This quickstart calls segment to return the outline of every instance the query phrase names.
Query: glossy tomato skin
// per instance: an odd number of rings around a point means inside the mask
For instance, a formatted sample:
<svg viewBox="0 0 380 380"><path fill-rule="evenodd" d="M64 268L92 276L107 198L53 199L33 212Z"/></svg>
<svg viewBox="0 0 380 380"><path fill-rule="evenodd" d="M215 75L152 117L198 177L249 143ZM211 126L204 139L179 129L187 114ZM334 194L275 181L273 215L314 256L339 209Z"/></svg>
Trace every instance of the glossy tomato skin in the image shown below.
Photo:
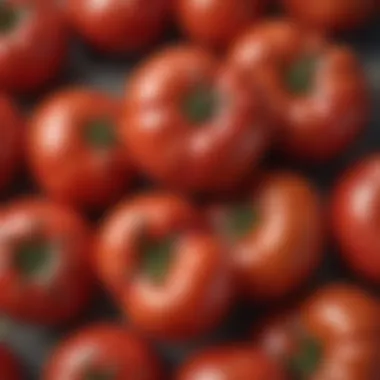
<svg viewBox="0 0 380 380"><path fill-rule="evenodd" d="M313 163L323 163L343 153L355 140L365 127L368 120L369 106L367 87L363 71L354 52L347 47L330 44L325 40L302 29L289 21L278 20L264 22L249 30L238 39L229 54L229 63L236 68L240 68L261 91L262 96L266 99L275 123L278 128L279 149L292 158L303 160Z"/></svg>
<svg viewBox="0 0 380 380"><path fill-rule="evenodd" d="M17 93L28 93L38 90L57 75L65 62L68 50L69 33L64 16L53 2L37 0L5 0L2 7L10 9L19 19L11 29L0 33L0 89Z"/></svg>
<svg viewBox="0 0 380 380"><path fill-rule="evenodd" d="M157 360L147 343L128 330L116 325L103 324L88 327L75 333L67 339L59 346L53 352L44 370L42 380L82 380L96 378L107 378L106 374L116 380L134 379L155 380L163 379Z"/></svg>
<svg viewBox="0 0 380 380"><path fill-rule="evenodd" d="M0 190L7 188L14 178L22 160L24 147L23 140L23 127L24 121L18 109L9 97L5 95L0 95L0 117L1 121L0 126L0 133L1 137L0 144L1 157L0 162Z"/></svg>
<svg viewBox="0 0 380 380"><path fill-rule="evenodd" d="M375 0L313 0L306 2L299 0L282 0L285 9L294 20L310 28L314 28L323 32L332 32L350 30L364 25L372 16L375 9Z"/></svg>
<svg viewBox="0 0 380 380"><path fill-rule="evenodd" d="M2 270L0 276L0 308L1 312L32 323L52 325L63 324L81 312L88 303L91 295L93 281L90 269L90 258L92 247L90 232L85 222L80 216L68 209L50 202L33 198L15 201L4 207L0 210L0 242L1 264Z"/></svg>
<svg viewBox="0 0 380 380"><path fill-rule="evenodd" d="M208 350L199 354L192 358L180 368L175 380L201 380L205 379L222 380L285 380L285 376L280 367L264 353L259 350L245 347L236 346L234 347L220 347Z"/></svg>
<svg viewBox="0 0 380 380"><path fill-rule="evenodd" d="M255 0L243 0L239 1L231 0L211 0L207 1L193 0L179 0L177 7L177 14L179 25L186 35L196 42L208 47L220 49L226 48L237 36L260 16L263 10L265 1Z"/></svg>
<svg viewBox="0 0 380 380"><path fill-rule="evenodd" d="M171 9L171 0L151 0L148 7L145 0L110 0L102 1L101 6L97 0L69 0L66 5L67 9L68 17L75 30L87 41L99 50L114 54L131 53L144 49L158 40L163 33L166 25L168 23Z"/></svg>
<svg viewBox="0 0 380 380"><path fill-rule="evenodd" d="M274 172L264 174L250 193L246 201L214 206L208 212L211 223L230 248L230 257L240 289L243 294L251 296L254 300L263 302L288 295L308 279L321 261L324 244L323 211L321 202L314 186L301 176L288 172ZM250 224L241 226L242 220L251 218Z"/></svg>
<svg viewBox="0 0 380 380"><path fill-rule="evenodd" d="M158 54L139 67L132 77L126 89L125 110L121 131L125 143L129 152L141 170L146 174L168 186L195 192L214 192L233 188L254 169L262 157L267 147L270 133L262 104L246 83L245 78L235 71L225 67L221 68L213 56L202 50L194 47L180 46L170 48Z"/></svg>
<svg viewBox="0 0 380 380"><path fill-rule="evenodd" d="M176 196L165 194L145 194L119 205L106 220L100 230L97 245L96 265L99 277L116 298L132 323L152 337L160 339L181 340L202 334L215 327L229 309L232 292L232 278L227 260L219 240L206 231L198 213L190 204ZM163 251L161 247L167 239L172 239L169 250ZM148 241L152 246L151 252L147 254L144 246ZM154 277L156 267L160 268L161 278Z"/></svg>
<svg viewBox="0 0 380 380"><path fill-rule="evenodd" d="M284 364L288 363L289 369L293 367L293 377L300 376L305 379L320 380L332 379L337 380L353 380L374 379L379 372L378 367L379 336L378 321L378 309L377 302L364 291L356 287L343 284L333 284L321 288L313 295L297 310L286 315L277 317L271 322L267 322L255 338L268 353Z"/></svg>
<svg viewBox="0 0 380 380"><path fill-rule="evenodd" d="M380 283L380 259L378 254L380 247L378 232L378 205L380 201L380 155L377 154L363 159L358 163L347 171L338 182L332 197L332 221L334 234L341 249L343 258L355 272L367 278L376 283Z"/></svg>
<svg viewBox="0 0 380 380"><path fill-rule="evenodd" d="M100 209L112 203L119 198L130 183L134 175L134 170L127 156L118 139L119 120L121 108L118 100L111 98L104 94L98 92L78 88L61 92L54 95L39 107L32 119L28 134L28 149L30 165L35 178L48 195L57 200L79 208Z"/></svg>
<svg viewBox="0 0 380 380"><path fill-rule="evenodd" d="M16 359L12 353L4 346L0 344L0 370L1 378L5 380L22 380L22 377L19 365Z"/></svg>

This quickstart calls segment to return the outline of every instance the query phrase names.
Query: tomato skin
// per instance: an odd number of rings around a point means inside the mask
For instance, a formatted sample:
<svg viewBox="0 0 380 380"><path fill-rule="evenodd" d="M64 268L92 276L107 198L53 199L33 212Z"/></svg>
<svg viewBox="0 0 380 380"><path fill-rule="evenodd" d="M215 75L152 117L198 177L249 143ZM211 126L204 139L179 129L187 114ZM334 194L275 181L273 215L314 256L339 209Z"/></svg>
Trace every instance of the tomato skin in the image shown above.
<svg viewBox="0 0 380 380"><path fill-rule="evenodd" d="M354 271L376 283L380 283L380 259L378 254L380 247L378 236L378 218L377 211L380 200L380 155L377 154L363 159L347 171L338 182L336 188L333 193L331 205L332 213L332 222L334 234L338 243L341 248L343 258Z"/></svg>
<svg viewBox="0 0 380 380"><path fill-rule="evenodd" d="M364 73L354 53L350 48L331 44L319 37L302 29L289 21L278 20L264 22L249 30L238 39L229 54L229 62L233 67L241 69L257 86L266 100L279 130L279 149L292 158L308 161L312 163L322 163L334 158L345 151L355 140L367 124L369 113L369 97ZM297 78L291 79L291 74L301 77L307 69L311 71L302 81L303 89L295 90L292 86L297 85ZM287 82L293 80L293 84Z"/></svg>
<svg viewBox="0 0 380 380"><path fill-rule="evenodd" d="M98 234L96 264L99 277L115 297L133 324L151 336L159 339L180 340L200 335L215 327L228 310L232 295L232 278L227 260L219 241L206 230L198 212L184 200L174 195L152 193L140 196L131 201L124 202L107 218ZM175 235L176 239L171 250L172 256L165 268L164 277L158 285L141 264L144 257L143 251L140 247L141 241L154 239L160 243L166 238ZM153 256L159 254L155 249Z"/></svg>
<svg viewBox="0 0 380 380"><path fill-rule="evenodd" d="M261 159L269 143L270 132L263 107L257 96L248 87L244 77L233 70L220 66L213 56L202 50L194 47L180 46L170 48L156 55L138 69L132 77L126 89L125 110L121 131L126 146L135 162L144 173L168 186L185 191L200 192L214 192L228 190L237 186L241 180L251 172ZM198 99L208 96L213 97L213 105L206 109L211 115L198 123L191 118L184 105L186 98L201 102L197 106L204 107L206 102ZM197 95L197 91L204 92Z"/></svg>
<svg viewBox="0 0 380 380"><path fill-rule="evenodd" d="M294 20L310 28L314 28L321 31L328 32L343 31L353 29L363 25L371 18L375 9L375 0L312 0L306 3L301 0L282 0L285 9Z"/></svg>
<svg viewBox="0 0 380 380"><path fill-rule="evenodd" d="M0 294L0 311L16 318L33 323L51 325L63 324L80 313L89 302L93 286L93 279L89 269L92 244L89 229L84 220L78 215L70 210L51 202L32 198L12 202L0 210L0 251L1 255ZM38 269L38 274L30 274L20 260L36 260L39 253L30 248L39 241L51 247ZM33 250L33 253L25 253L25 249ZM21 247L25 247L23 253L20 252Z"/></svg>
<svg viewBox="0 0 380 380"><path fill-rule="evenodd" d="M98 324L83 329L77 332L64 341L52 354L45 368L42 379L45 380L82 380L89 379L87 371L102 371L113 370L113 375L112 379L117 380L133 379L156 380L162 379L161 375L161 371L157 360L147 343L130 331L119 326L108 324Z"/></svg>
<svg viewBox="0 0 380 380"><path fill-rule="evenodd" d="M68 52L69 33L64 16L52 2L46 2L38 0L4 0L4 6L10 6L18 12L27 12L23 19L10 31L1 35L0 40L0 89L14 93L29 93L40 89L56 76L62 68Z"/></svg>
<svg viewBox="0 0 380 380"><path fill-rule="evenodd" d="M1 137L0 144L1 157L0 164L0 191L1 191L8 187L14 178L22 160L23 152L23 134L22 129L24 121L19 111L9 97L5 95L0 95L0 117L1 121L0 126L0 133Z"/></svg>
<svg viewBox="0 0 380 380"><path fill-rule="evenodd" d="M58 201L82 208L93 208L100 209L114 202L119 198L130 183L134 175L134 170L117 138L120 107L118 100L113 99L102 93L78 88L57 93L40 106L32 119L28 135L28 144L29 160L32 171L37 181L47 194ZM86 135L86 130L88 123L103 119L107 120L109 130L115 135L114 140L104 146L95 145ZM50 141L53 134L54 144Z"/></svg>
<svg viewBox="0 0 380 380"><path fill-rule="evenodd" d="M147 8L145 0L109 0L103 1L101 5L95 0L70 0L66 3L68 17L75 30L88 42L100 50L105 52L117 54L124 53L132 53L143 49L156 42L163 33L170 14L171 4L171 0L151 0Z"/></svg>
<svg viewBox="0 0 380 380"><path fill-rule="evenodd" d="M274 298L286 296L302 284L312 273L321 261L324 242L324 235L322 206L316 190L307 180L295 174L288 172L274 172L264 174L256 187L249 194L248 199L244 202L213 206L208 213L211 223L230 247L230 258L242 293L251 297L255 300L264 302ZM233 221L233 213L235 208L242 205L248 207L254 214L255 220L243 235L235 237L230 234L228 227Z"/></svg>
<svg viewBox="0 0 380 380"><path fill-rule="evenodd" d="M301 378L317 380L333 379L338 380L354 380L373 379L378 372L378 363L377 359L379 347L378 309L376 300L359 288L343 284L333 284L321 288L313 295L297 310L286 315L277 317L272 321L267 323L258 332L256 340L264 349L268 353L284 364L288 363L297 356L307 352L303 344L307 339L311 339L318 344L320 350L317 361L313 358L316 352L310 351L314 366Z"/></svg>
<svg viewBox="0 0 380 380"><path fill-rule="evenodd" d="M210 0L206 1L192 0L179 0L177 8L177 15L179 24L187 36L196 42L208 47L219 48L225 48L243 31L260 16L263 10L265 2L258 0L243 0L239 1L231 0Z"/></svg>
<svg viewBox="0 0 380 380"><path fill-rule="evenodd" d="M22 377L18 362L12 353L4 346L0 344L0 368L1 378L5 380L22 380Z"/></svg>
<svg viewBox="0 0 380 380"><path fill-rule="evenodd" d="M244 347L234 346L236 347L219 347L214 349L210 349L194 357L184 364L177 375L176 380L201 380L205 379L222 380L285 380L285 377L280 367L265 354L259 350L255 349L251 349Z"/></svg>

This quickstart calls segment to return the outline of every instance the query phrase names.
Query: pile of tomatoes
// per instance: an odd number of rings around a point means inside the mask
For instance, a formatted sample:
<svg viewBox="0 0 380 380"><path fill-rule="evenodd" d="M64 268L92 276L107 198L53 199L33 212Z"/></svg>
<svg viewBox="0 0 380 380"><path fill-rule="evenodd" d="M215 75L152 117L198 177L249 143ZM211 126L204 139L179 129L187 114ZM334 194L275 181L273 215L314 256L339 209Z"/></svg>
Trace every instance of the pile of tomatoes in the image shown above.
<svg viewBox="0 0 380 380"><path fill-rule="evenodd" d="M348 151L365 130L370 119L370 94L364 70L352 48L335 42L334 35L368 24L380 8L375 0L71 0L5 0L0 2L0 186L3 195L0 211L0 314L8 319L53 329L65 326L84 315L97 295L105 292L120 311L121 319L84 326L58 343L41 366L40 380L377 380L380 374L380 307L375 288L380 285L380 155L366 156L339 177L332 192L323 196L307 177L278 165L268 165L268 156L322 169ZM109 57L141 57L126 80L124 93L120 97L84 86L56 87L68 64L72 38ZM245 334L245 339L199 350L174 369L168 369L154 347L158 341L176 345L201 340L220 327L238 303L248 309L266 310ZM359 281L355 283L337 281L303 292L323 262L330 242L338 247L342 262ZM6 343L12 333L0 328L0 380L28 379L28 371ZM24 113L24 99L35 99L43 91L49 93ZM176 43L157 45L173 32L181 38ZM27 177L35 190L16 191ZM284 10L280 16L268 16L272 5Z"/></svg>

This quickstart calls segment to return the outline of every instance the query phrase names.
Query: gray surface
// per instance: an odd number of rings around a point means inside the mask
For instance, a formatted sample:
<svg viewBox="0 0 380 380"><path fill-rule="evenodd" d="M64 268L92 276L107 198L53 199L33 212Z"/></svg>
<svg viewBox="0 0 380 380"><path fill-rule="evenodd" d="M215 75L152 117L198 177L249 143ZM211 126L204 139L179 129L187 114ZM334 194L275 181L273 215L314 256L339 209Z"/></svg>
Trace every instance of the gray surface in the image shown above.
<svg viewBox="0 0 380 380"><path fill-rule="evenodd" d="M363 62L371 86L373 107L372 119L367 132L347 154L334 162L323 167L311 169L297 168L305 173L318 184L322 192L328 194L328 189L340 171L359 156L367 152L376 150L380 145L380 26L375 26L351 36L346 36L345 41L352 43ZM22 358L25 364L26 379L39 379L39 371L50 350L68 330L77 328L83 325L86 321L101 320L105 318L118 320L118 316L110 307L99 301L82 321L77 322L73 325L62 330L51 330L40 327L21 325L12 325L9 332L10 344ZM79 46L73 48L66 78L68 83L89 85L95 88L121 94L128 71L138 60L133 62L127 60L115 62L99 56ZM164 360L170 365L179 362L183 356L200 345L217 341L244 337L256 314L254 308L240 304L223 326L214 336L206 338L203 343L191 344L180 346L162 346L159 350ZM317 275L316 280L311 281L311 287L323 281L328 281L338 278L346 278L347 274L339 265L336 253L329 248L325 264Z"/></svg>

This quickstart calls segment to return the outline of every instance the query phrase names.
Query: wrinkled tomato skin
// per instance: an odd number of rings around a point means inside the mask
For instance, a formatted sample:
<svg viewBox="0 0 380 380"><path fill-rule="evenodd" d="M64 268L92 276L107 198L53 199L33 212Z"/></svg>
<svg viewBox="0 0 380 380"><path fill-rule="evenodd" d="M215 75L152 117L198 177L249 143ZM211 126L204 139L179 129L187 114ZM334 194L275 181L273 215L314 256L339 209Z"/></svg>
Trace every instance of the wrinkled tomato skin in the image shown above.
<svg viewBox="0 0 380 380"><path fill-rule="evenodd" d="M243 0L239 1L231 0L211 0L207 1L191 0L179 0L176 11L180 27L188 37L194 41L205 46L220 49L226 48L241 32L258 19L263 10L265 1L257 0Z"/></svg>
<svg viewBox="0 0 380 380"><path fill-rule="evenodd" d="M231 66L243 71L260 91L261 95L266 99L270 112L273 116L272 122L278 129L278 149L291 158L314 164L321 164L333 159L340 155L350 147L365 128L369 117L369 99L368 88L362 68L354 52L348 47L331 44L316 34L308 32L291 22L283 19L273 21L266 21L246 31L233 45L228 58ZM309 84L303 92L297 93L286 82L287 70L291 71L302 59L314 61L314 68L309 79L304 82Z"/></svg>
<svg viewBox="0 0 380 380"><path fill-rule="evenodd" d="M18 12L25 12L25 16L20 16L21 20L10 31L3 33L0 37L0 89L19 94L29 94L46 86L48 82L55 78L65 63L68 51L69 31L63 14L53 2L34 0L4 0L5 5L9 5Z"/></svg>
<svg viewBox="0 0 380 380"><path fill-rule="evenodd" d="M301 286L313 273L321 261L324 244L324 217L323 206L317 191L305 178L290 172L273 172L263 174L251 191L245 202L233 203L213 206L207 211L209 220L221 237L230 248L230 258L240 290L243 295L252 297L255 301L265 302L286 296ZM226 229L230 223L231 215L235 207L242 204L252 209L256 219L250 229L242 236L232 237Z"/></svg>
<svg viewBox="0 0 380 380"><path fill-rule="evenodd" d="M10 185L14 178L17 171L20 167L23 159L24 144L23 137L24 139L23 132L24 121L18 109L8 96L4 95L0 95L0 133L1 137L0 144L1 157L0 162L0 191L4 191Z"/></svg>
<svg viewBox="0 0 380 380"><path fill-rule="evenodd" d="M90 269L92 245L92 238L86 222L78 215L65 207L57 205L51 202L34 198L27 198L14 201L0 210L0 250L2 270L0 276L0 308L1 312L21 320L37 324L54 325L64 324L81 313L88 304L92 295L93 283L93 275ZM30 244L40 238L58 247L55 256L48 259L49 264L43 270L38 277L27 276L17 265L17 248L23 244Z"/></svg>
<svg viewBox="0 0 380 380"><path fill-rule="evenodd" d="M74 28L85 40L96 48L107 53L115 54L134 53L145 49L157 41L162 35L169 20L171 8L171 0L150 0L148 6L145 0L104 0L100 6L97 0L69 0L66 7L69 20Z"/></svg>
<svg viewBox="0 0 380 380"><path fill-rule="evenodd" d="M315 369L306 378L317 380L336 379L343 380L352 380L375 379L378 372L379 333L378 324L378 306L377 301L363 290L354 286L339 283L325 286L309 297L299 309L281 316L274 317L272 321L268 320L255 333L254 339L270 356L275 358L285 366L298 354L302 355L305 351L302 341L311 339L318 344L321 350L321 356L316 362Z"/></svg>
<svg viewBox="0 0 380 380"><path fill-rule="evenodd" d="M339 246L340 246L343 259L350 267L353 271L366 278L380 285L380 260L379 253L380 245L378 233L378 207L380 200L380 155L377 154L363 159L347 171L338 181L332 197L332 222L334 235Z"/></svg>
<svg viewBox="0 0 380 380"><path fill-rule="evenodd" d="M4 346L0 344L0 368L1 378L5 380L22 380L22 377L19 365L16 359L12 353Z"/></svg>
<svg viewBox="0 0 380 380"><path fill-rule="evenodd" d="M285 375L277 364L264 353L259 350L243 347L235 346L237 347L220 347L208 350L199 354L191 359L181 367L175 379L178 380L201 380L205 379L222 380L285 380Z"/></svg>
<svg viewBox="0 0 380 380"><path fill-rule="evenodd" d="M302 0L282 0L285 9L294 20L305 26L327 33L344 31L356 28L365 24L372 16L375 9L375 0L311 0L306 3Z"/></svg>
<svg viewBox="0 0 380 380"><path fill-rule="evenodd" d="M112 370L114 380L136 379L153 380L161 380L163 379L158 361L147 343L130 331L116 325L104 324L89 326L75 333L67 339L53 351L44 370L42 380L84 380L89 378L89 373L94 373L94 379L96 371L103 371Z"/></svg>
<svg viewBox="0 0 380 380"><path fill-rule="evenodd" d="M78 88L57 93L40 105L33 116L28 130L28 154L31 171L39 185L52 198L60 202L83 209L101 209L117 201L128 187L134 176L134 168L117 138L121 108L119 101L99 92ZM110 123L109 127L115 135L115 141L108 146L96 146L86 139L86 125L90 122L105 119ZM55 136L53 142L51 136Z"/></svg>
<svg viewBox="0 0 380 380"><path fill-rule="evenodd" d="M132 323L140 330L157 339L176 340L191 339L213 329L225 315L230 306L232 295L232 279L230 267L219 240L207 231L197 210L180 197L172 195L151 193L140 196L132 200L121 203L108 217L100 229L97 241L96 264L98 276L113 295ZM161 284L157 285L141 267L142 252L140 248L143 239L151 238L160 240L172 235L176 235L176 244L172 249L173 255Z"/></svg>
<svg viewBox="0 0 380 380"><path fill-rule="evenodd" d="M257 95L251 90L243 76L227 67L221 67L212 55L198 48L185 46L178 46L164 50L140 66L127 84L121 133L125 144L132 157L142 172L166 186L188 192L215 193L236 188L245 177L251 173L261 160L270 142L270 131L263 105ZM197 123L188 118L183 108L184 99L195 91L205 88L215 95L214 113L207 120Z"/></svg>

